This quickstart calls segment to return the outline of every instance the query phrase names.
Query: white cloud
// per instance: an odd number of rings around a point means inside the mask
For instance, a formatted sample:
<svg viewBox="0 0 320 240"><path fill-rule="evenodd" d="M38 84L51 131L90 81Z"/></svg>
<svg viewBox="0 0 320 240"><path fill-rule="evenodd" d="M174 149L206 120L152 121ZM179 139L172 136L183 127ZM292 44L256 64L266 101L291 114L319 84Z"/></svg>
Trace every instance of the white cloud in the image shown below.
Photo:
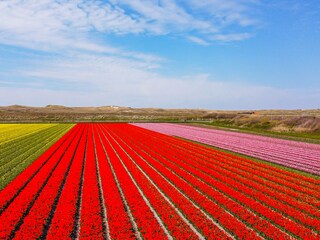
<svg viewBox="0 0 320 240"><path fill-rule="evenodd" d="M233 24L237 24L241 26L249 26L258 24L257 19L249 14L253 10L252 6L256 5L261 1L257 0L223 0L225 1L217 0L204 0L200 1L196 0L191 0L187 2L193 9L198 10L209 13L217 22L224 25Z"/></svg>
<svg viewBox="0 0 320 240"><path fill-rule="evenodd" d="M43 89L27 87L16 88L4 87L0 87L0 99L1 105L9 105L16 104L36 106L44 106L50 104L56 104L70 106L92 106L115 105L138 107L190 108L225 109L225 110L240 109L288 109L313 108L316 106L312 103L320 101L320 91L305 92L306 94L301 94L302 90L283 90L266 87L232 84L228 84L221 82L201 81L195 76L185 81L185 79L151 79L146 82L139 81L128 86L126 83L119 83L113 84L98 91L62 90ZM160 80L162 82L154 82Z"/></svg>
<svg viewBox="0 0 320 240"><path fill-rule="evenodd" d="M108 1L92 0L4 0L0 1L0 44L15 46L49 52L58 53L56 57L46 59L34 57L28 60L21 61L22 64L7 72L11 79L24 79L24 84L18 85L19 81L14 82L10 85L7 78L0 84L6 86L0 89L0 101L2 105L13 104L45 105L50 104L81 105L103 105L107 104L136 106L184 107L233 108L233 103L243 98L244 107L251 104L254 98L256 103L261 99L265 100L268 94L273 94L275 90L258 86L250 86L212 81L208 75L185 76L174 78L162 75L155 70L161 67L162 62L166 60L152 54L130 51L124 48L114 47L106 43L107 34L136 34L159 35L171 34L177 36L181 36L197 44L208 45L215 41L236 41L251 37L248 33L241 34L235 33L226 34L225 29L230 25L248 26L254 20L247 16L247 1L236 2L229 0L223 4L216 1L204 1L202 5L192 0L189 5L179 0L163 0L157 1L135 0L112 0ZM210 6L209 17L204 18L197 12L206 13ZM70 85L74 85L74 90L60 90L70 89Z"/></svg>
<svg viewBox="0 0 320 240"><path fill-rule="evenodd" d="M145 30L152 33L159 34L166 34L172 32L181 32L193 30L209 32L217 32L217 27L209 21L197 18L192 15L192 13L189 13L184 9L182 5L178 5L175 0L154 1L142 0L113 0L112 3L122 6L127 7L131 10L135 11L140 17L140 19L144 19L146 24L145 26Z"/></svg>
<svg viewBox="0 0 320 240"><path fill-rule="evenodd" d="M310 91L301 89L295 90L289 90L279 89L263 86L215 80L207 74L177 77L166 77L149 70L143 65L139 64L135 61L113 57L105 57L95 58L90 55L79 55L69 59L62 59L46 62L34 69L19 73L28 76L39 85L39 82L43 81L42 89L31 87L33 83L20 87L10 86L7 81L6 87L0 88L0 101L2 105L17 104L37 105L58 104L71 106L80 105L86 106L91 105L118 105L136 107L155 107L188 108L231 109L291 108L314 107L312 103L320 101L320 92L316 90ZM56 89L51 87L50 80L55 84L74 86L69 90Z"/></svg>
<svg viewBox="0 0 320 240"><path fill-rule="evenodd" d="M187 4L177 0L163 0L159 1L139 0L113 0L107 1L95 0L67 0L63 1L55 0L27 0L23 1L17 0L2 0L0 4L0 43L4 44L21 46L43 50L49 50L53 48L75 48L89 51L112 52L113 48L95 40L97 33L130 34L150 34L154 35L175 34L188 37L190 32L196 33L198 39L209 39L212 34L224 35L224 30L231 24L242 26L254 25L255 20L248 16L248 1L237 1L233 0L221 1L191 1Z"/></svg>
<svg viewBox="0 0 320 240"><path fill-rule="evenodd" d="M223 42L228 42L241 41L250 38L252 35L248 33L239 33L237 34L219 34L212 36L212 39L217 40Z"/></svg>
<svg viewBox="0 0 320 240"><path fill-rule="evenodd" d="M23 47L43 51L63 52L67 50L85 51L118 55L125 57L135 58L146 61L159 61L160 57L125 50L113 47L99 40L95 33L96 31L124 33L142 31L137 24L133 24L134 20L129 16L125 15L121 10L111 6L110 4L103 4L99 1L70 0L65 1L45 0L40 1L34 0L21 1L17 0L12 0L8 1L0 1L0 44Z"/></svg>
<svg viewBox="0 0 320 240"><path fill-rule="evenodd" d="M189 36L186 38L190 41L203 46L209 46L210 44L210 43L198 37L193 36Z"/></svg>

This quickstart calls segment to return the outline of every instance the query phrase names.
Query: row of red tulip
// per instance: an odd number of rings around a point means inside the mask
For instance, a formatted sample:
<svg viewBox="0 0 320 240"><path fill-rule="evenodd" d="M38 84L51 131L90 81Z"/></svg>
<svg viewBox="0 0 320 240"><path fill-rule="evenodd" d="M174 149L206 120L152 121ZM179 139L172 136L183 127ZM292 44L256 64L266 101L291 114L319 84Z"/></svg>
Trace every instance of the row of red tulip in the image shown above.
<svg viewBox="0 0 320 240"><path fill-rule="evenodd" d="M37 197L28 205L32 207L28 209L28 213L25 217L19 229L15 234L16 239L30 239L30 237L38 239L42 237L42 234L47 234L43 232L44 228L47 224L47 221L50 221L50 212L54 210L53 206L56 199L60 193L62 188L65 181L64 180L68 174L72 163L74 154L77 150L78 144L83 132L83 128L78 136L72 142L69 148L68 148L50 177L44 186L40 188ZM32 202L34 204L31 206Z"/></svg>
<svg viewBox="0 0 320 240"><path fill-rule="evenodd" d="M65 184L61 192L61 195L58 202L51 221L51 225L49 222L49 227L46 238L49 239L67 239L76 235L74 231L76 230L74 226L76 221L75 217L77 213L79 194L81 186L81 181L83 177L83 173L85 152L86 145L87 139L87 129L85 129L82 135L76 152Z"/></svg>
<svg viewBox="0 0 320 240"><path fill-rule="evenodd" d="M25 170L19 175L5 188L0 192L1 196L0 201L0 212L2 212L7 204L12 201L15 196L23 189L27 182L32 180L32 179L38 172L45 163L49 160L51 156L56 153L58 149L66 146L70 143L78 129L78 126L76 126L72 129L61 138L45 152L36 160Z"/></svg>
<svg viewBox="0 0 320 240"><path fill-rule="evenodd" d="M278 238L285 234L260 217L254 214L240 203L234 201L219 191L208 185L201 180L193 176L192 172L184 171L181 167L174 159L172 153L168 152L168 153L163 152L161 153L155 151L151 158L147 155L152 153L152 149L148 148L147 153L140 152L141 155L151 163L154 167L158 166L157 169L183 191L189 195L192 200L210 214L215 217L225 226L227 230L232 232L234 235L245 236L252 238L257 236L251 235L250 237L250 232L243 223L259 232L269 237L273 237L277 236ZM143 146L137 146L136 151L139 151L139 147L143 148ZM130 143L130 147L134 145L134 143ZM159 149L159 146L152 145L154 146ZM249 234L245 235L246 231Z"/></svg>
<svg viewBox="0 0 320 240"><path fill-rule="evenodd" d="M0 239L14 238L21 239L45 238L50 239L86 238L97 239L134 239L138 238L153 239L195 239L199 238L218 239L238 238L243 239L286 239L290 238L317 239L320 233L320 214L317 210L320 204L317 188L318 180L304 176L258 162L219 151L213 149L127 124L78 124L29 167L0 193Z"/></svg>
<svg viewBox="0 0 320 240"><path fill-rule="evenodd" d="M207 144L256 157L272 162L297 169L316 174L320 174L320 148L317 144L297 143L289 141L261 136L236 132L229 132L220 130L208 129L183 125L173 124L135 124L138 126L144 127L150 130L156 131L167 134L182 137Z"/></svg>
<svg viewBox="0 0 320 240"><path fill-rule="evenodd" d="M287 203L283 204L280 199L270 199L266 193L264 185L256 189L250 189L246 187L254 181L250 181L250 176L249 179L242 178L243 186L238 185L240 189L247 189L246 193L261 201L266 203L270 206L274 207L276 210L289 215L294 218L306 225L308 227L313 228L319 232L319 220L315 217L307 215L299 211L304 207L300 205L302 204L296 205L291 202L291 206L296 206L294 208L287 206ZM238 177L237 169L237 165L230 171L224 173L224 177L229 177L233 176L233 178ZM216 171L223 173L222 169L215 166L219 165L220 161L216 162L215 165L208 166L203 163L199 166L206 166L206 169L210 169L210 167L216 167ZM248 176L257 175L259 176L259 172L250 171ZM305 199L309 205L309 209L312 209L312 207L308 199ZM315 212L309 211L310 215L317 215L317 211ZM226 162L225 166L232 165L232 164ZM314 190L312 195L316 195L317 192ZM209 171L209 175L214 173ZM274 194L275 198L278 196ZM290 197L289 199L288 203L290 203ZM198 159L194 160L198 162ZM253 191L256 194L252 194ZM310 195L309 198L313 198ZM303 210L306 210L307 206L306 208ZM259 199L258 194L260 197ZM185 146L184 149L185 151Z"/></svg>
<svg viewBox="0 0 320 240"><path fill-rule="evenodd" d="M124 167L118 154L114 149L110 142L110 138L107 136L108 134L101 130L102 135L102 142L108 155L110 162L110 166L113 170L117 178L120 187L123 193L134 222L133 222L136 233L146 239L166 239L167 237L165 231L156 218L154 214L151 209L143 198L141 194L130 176L127 171Z"/></svg>
<svg viewBox="0 0 320 240"><path fill-rule="evenodd" d="M105 150L105 147L102 142L103 137L103 132L96 128L94 132L95 145L97 154L98 163L103 191L103 195L106 211L108 222L108 231L111 239L135 239L135 233L132 229L127 207L122 199L120 191L118 188L114 175L110 166L110 162L109 157L111 149L110 148L108 154Z"/></svg>
<svg viewBox="0 0 320 240"><path fill-rule="evenodd" d="M92 125L88 125L88 134L86 152L84 173L82 190L81 203L80 222L79 239L85 239L89 238L96 239L104 239L103 224L104 224L102 215L103 215L100 201L99 190L99 185L98 181L96 160L94 146Z"/></svg>
<svg viewBox="0 0 320 240"><path fill-rule="evenodd" d="M319 180L300 174L276 167L268 165L262 162L254 161L228 153L222 152L211 148L207 148L203 149L201 145L194 143L189 142L185 142L180 145L189 145L191 144L194 148L199 150L201 156L202 155L202 151L209 152L214 155L218 156L222 155L229 160L230 159L235 159L240 160L239 163L240 163L254 169L256 169L262 172L270 173L272 171L274 177L280 181L284 178L286 180L291 180L287 182L291 182L295 184L317 189L317 185L319 184ZM153 132L156 137L160 136L160 138L165 138L173 144L180 139L173 138L168 135L161 134L159 129L159 132ZM150 127L146 127L143 123L143 125L138 125L146 129ZM155 124L151 124L152 128ZM148 133L150 131L144 131ZM158 125L161 126L163 125Z"/></svg>
<svg viewBox="0 0 320 240"><path fill-rule="evenodd" d="M204 148L198 144L183 141L161 134L155 133L157 142L161 142L170 146L174 149L181 149L183 153L187 151L189 147L193 147L191 153L199 158L199 160L204 159L215 164L221 163L228 167L232 162L236 167L231 171L235 171L238 169L250 173L257 172L260 174L251 174L252 177L256 178L252 180L263 182L265 184L269 183L274 187L276 186L280 192L285 192L297 198L307 199L309 202L313 202L317 207L319 203L320 194L318 190L319 180L293 173L273 167L269 166L268 165L226 153L209 148ZM144 131L147 136L150 131ZM214 160L219 158L219 161ZM213 155L215 158L211 159ZM205 157L210 156L211 158Z"/></svg>
<svg viewBox="0 0 320 240"><path fill-rule="evenodd" d="M302 213L298 216L303 216L298 220L305 220L304 223L309 222L307 223L311 225L315 228L318 229L319 220L318 222L317 219L313 219L306 215ZM297 223L292 223L292 225L290 220L288 220L286 224L287 228L288 227L292 226L292 230L298 234L299 234L299 230L294 230L295 228L295 224ZM271 202L271 205L279 207L279 201L273 201L275 200L269 198L269 205ZM262 187L259 192L257 190L256 193L260 193L260 197L263 197L263 200L265 200L265 195L261 194L261 190L263 193L264 189ZM184 152L178 153L174 151L170 154L179 154L178 158L181 158L181 154ZM191 159L193 155L188 154L188 159L185 160L190 162L189 159ZM246 185L240 185L239 189L242 191L245 186ZM303 229L306 235L308 233L308 229L306 229L302 228ZM248 194L249 193L251 189L247 188L246 194ZM222 169L217 168L215 171L221 171ZM211 171L210 174L215 175L214 171ZM309 233L311 236L313 235L311 231L309 229ZM192 169L189 168L188 171L192 173ZM282 204L281 208L285 208L286 206ZM239 184L235 181L234 180L234 184L238 184L239 187ZM292 208L290 210L286 210L288 214ZM273 212L271 208L268 212ZM150 138L146 141L150 142ZM136 140L139 137L135 137ZM159 140L159 137L157 137L157 140ZM156 142L152 143L156 145ZM194 159L195 162L198 159ZM297 210L295 213L299 213ZM276 222L280 223L280 220ZM281 217L285 220L286 218ZM160 145L156 147L161 147ZM201 169L201 164L199 166ZM224 177L223 175L220 176ZM265 206L261 206L264 207L265 209ZM257 195L254 196L257 197ZM299 227L296 228L299 229ZM141 137L140 140L141 142ZM272 214L275 215L277 214ZM301 226L300 229L301 230Z"/></svg>
<svg viewBox="0 0 320 240"><path fill-rule="evenodd" d="M81 134L79 131L81 127L77 127L74 137L75 138L69 138L56 152L39 171L31 180L21 191L10 205L1 213L0 218L1 225L0 226L0 239L6 239L13 236L18 232L19 236L19 229L23 228L23 225L28 226L29 223L25 220L29 213L33 211L33 207L35 203L42 205L42 202L36 200L41 196L41 192L46 186L48 182L52 183L51 176L56 175L55 171L63 172L64 169L67 168L66 163L70 162L70 159L64 158L63 157L68 150L70 153L71 146L76 144ZM44 216L41 212L39 216L38 214L35 219L30 219L31 225L35 226L37 219L42 220ZM28 238L20 238L23 239L30 239L30 238L34 232L28 231L20 231L20 233L25 234L30 234ZM43 207L48 207L43 204L42 208ZM7 188L11 187L10 183ZM45 223L39 226L42 227ZM35 224L31 222L34 220Z"/></svg>
<svg viewBox="0 0 320 240"><path fill-rule="evenodd" d="M122 160L130 172L136 180L139 186L144 192L146 196L150 199L155 209L159 214L162 220L166 225L172 236L180 239L184 239L192 236L196 238L199 230L200 233L211 237L211 240L214 236L222 238L221 237L226 238L226 234L221 230L197 208L171 185L162 179L161 176L145 165L140 158L136 155L125 145L120 143L112 138L112 142L116 150L121 157ZM186 218L193 222L198 231L191 230L190 223L186 224ZM177 210L186 217L182 217L177 214ZM143 173L139 168L139 167L143 168ZM167 200L165 202L163 194ZM110 132L113 130L105 130ZM139 162L139 166L135 164Z"/></svg>
<svg viewBox="0 0 320 240"><path fill-rule="evenodd" d="M219 158L219 161L211 162L210 155L202 160L198 157L194 160L204 166L208 169L217 170L223 171L225 175L232 178L241 183L245 186L249 186L253 189L259 192L263 191L263 197L268 199L272 202L271 198L275 199L277 200L277 204L283 206L279 209L286 210L283 212L296 218L304 223L309 224L319 230L319 226L314 223L314 218L320 216L320 214L317 210L317 204L319 204L319 199L311 196L317 195L317 190L312 190L314 191L309 190L310 195L301 194L301 188L296 190L300 191L299 192L286 188L280 185L276 185L272 182L267 182L261 179L260 172L253 171L249 169L241 170L241 167L236 163L232 164L231 165L232 161L224 162L222 157ZM293 192L299 195L303 195L304 201L288 196L288 192ZM177 142L173 146L176 151L177 148ZM280 191L274 191L276 187ZM183 150L186 151L186 146L184 146ZM180 153L184 155L184 152ZM282 193L286 191L286 194ZM302 213L306 212L307 214Z"/></svg>
<svg viewBox="0 0 320 240"><path fill-rule="evenodd" d="M212 213L212 209L211 209L215 201L221 206L228 210L228 212L236 216L244 222L249 219L248 225L255 228L260 232L272 229L272 234L276 234L280 236L278 230L260 218L256 216L246 208L228 198L220 192L204 183L190 174L193 172L184 171L181 167L174 159L174 153L170 151L166 153L164 148L160 153L156 152L154 155L154 160L158 159L159 163L163 165L168 168L168 173L173 172L175 173L187 182L182 181L176 178L171 180L177 185L186 192L194 199L197 197L199 200L196 202L201 206L203 206L203 203L208 202L206 210ZM224 211L219 212L221 213L215 214L221 219L222 223L226 224L227 229L232 230L234 234L244 236L245 230L241 229L241 225L237 219ZM202 193L202 195L196 192L190 195L194 191L193 188ZM162 147L154 144L155 150ZM205 201L204 195L211 200ZM188 188L186 182L192 185ZM228 221L228 216L232 218L234 219ZM154 166L157 164L153 161L152 165ZM148 149L148 153L152 150ZM227 223L231 223L229 227ZM138 139L142 142L141 138ZM139 147L143 147L143 145ZM253 238L252 236L249 238Z"/></svg>
<svg viewBox="0 0 320 240"><path fill-rule="evenodd" d="M137 143L133 141L131 142L127 137L123 146L131 156L136 156L135 160L143 170L147 172L150 177L157 183L166 194L170 195L172 200L186 215L193 223L197 227L202 230L203 234L209 239L226 237L226 233L230 233L234 235L251 238L251 239L258 238L257 234L243 223L230 214L230 212L226 212L219 202L211 199L182 178L174 174L173 168L168 169L160 163L166 161L158 154L153 154L149 148L147 152L143 152L144 146L136 146ZM207 217L202 215L200 209L207 215ZM134 138L140 141L141 140L138 136L134 136ZM126 130L132 136L133 132ZM179 205L179 196L181 202ZM153 145L157 148L160 146ZM159 163L156 159L161 160ZM122 132L117 134L122 135ZM223 225L224 229L220 226Z"/></svg>
<svg viewBox="0 0 320 240"><path fill-rule="evenodd" d="M293 189L299 188L299 191L303 191L307 194L310 194L309 190L316 190L320 181L313 178L307 177L301 174L297 174L292 172L268 165L242 157L236 156L233 154L224 153L220 151L208 148L204 150L196 144L192 144L193 149L192 150L197 152L200 157L203 156L203 150L206 153L213 154L217 157L222 157L227 160L224 162L236 162L238 166L244 169L253 169L261 173L261 177L265 178L273 182L275 182ZM168 139L173 147L176 143L170 139L172 138ZM191 145L188 142L187 145Z"/></svg>

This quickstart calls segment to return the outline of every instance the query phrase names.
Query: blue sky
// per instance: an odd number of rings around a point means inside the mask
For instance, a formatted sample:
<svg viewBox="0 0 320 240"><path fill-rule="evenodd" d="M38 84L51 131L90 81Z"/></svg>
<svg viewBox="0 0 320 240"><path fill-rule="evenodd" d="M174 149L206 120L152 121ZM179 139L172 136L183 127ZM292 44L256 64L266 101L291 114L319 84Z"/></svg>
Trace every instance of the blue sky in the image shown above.
<svg viewBox="0 0 320 240"><path fill-rule="evenodd" d="M281 0L277 1L245 0L108 0L2 0L0 4L0 105L20 104L24 105L41 106L49 104L58 104L70 106L91 106L114 105L137 107L191 108L222 109L292 109L319 108L320 98L320 2L316 0Z"/></svg>

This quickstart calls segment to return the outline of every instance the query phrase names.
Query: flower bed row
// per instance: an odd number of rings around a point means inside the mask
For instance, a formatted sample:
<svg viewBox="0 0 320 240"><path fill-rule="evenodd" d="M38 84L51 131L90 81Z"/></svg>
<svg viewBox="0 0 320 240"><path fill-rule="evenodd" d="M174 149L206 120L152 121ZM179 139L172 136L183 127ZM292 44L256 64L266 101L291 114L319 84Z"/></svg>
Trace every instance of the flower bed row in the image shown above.
<svg viewBox="0 0 320 240"><path fill-rule="evenodd" d="M317 179L269 166L259 162L219 151L193 143L127 124L86 124L78 124L59 140L4 189L0 193L0 239L189 239L287 239L292 238L317 239L320 232L320 216L319 212L320 200L318 189L319 183Z"/></svg>
<svg viewBox="0 0 320 240"><path fill-rule="evenodd" d="M146 135L164 143L164 144L168 144L175 148L180 148L186 150L185 147L192 147L192 152L201 158L203 157L204 153L218 157L222 157L229 161L237 161L238 166L243 166L249 169L254 169L258 171L263 175L265 173L269 180L289 187L296 190L297 188L299 191L306 191L307 195L312 195L312 193L308 192L308 189L317 190L320 182L318 179L312 178L299 174L295 173L279 168L272 166L267 165L264 163L253 161L249 159L222 152L211 148L205 148L198 144L185 141L181 141L180 139L170 137L170 136L155 132L151 135L149 134L149 130L143 130L143 128L139 128L140 131ZM318 192L313 191L314 194Z"/></svg>
<svg viewBox="0 0 320 240"><path fill-rule="evenodd" d="M320 175L320 146L316 144L298 143L286 140L276 139L260 136L235 132L228 132L220 130L206 129L184 125L172 124L157 124L149 123L145 124L134 124L136 125L150 130L157 131L162 133L181 137L207 144L218 147L248 155L279 164L312 173Z"/></svg>
<svg viewBox="0 0 320 240"><path fill-rule="evenodd" d="M62 155L63 151L56 152L60 149L65 149L71 142L75 135L79 129L77 125L61 138L54 144L35 161L24 171L18 176L4 189L0 191L1 196L0 201L0 213L2 212L7 204L13 201L14 197L19 193L20 193L27 183L32 180L33 177L39 172L43 165L47 163L55 153L55 158L59 158L59 153Z"/></svg>
<svg viewBox="0 0 320 240"><path fill-rule="evenodd" d="M298 219L308 226L315 228L319 231L319 221L317 218L309 216L293 208L289 208L285 205L282 204L279 200L275 199L268 198L264 193L265 189L260 187L259 191L253 189L247 188L245 184L251 183L248 181L243 185L239 185L238 181L234 182L231 178L232 183L229 185L234 186L239 186L240 192L243 192L243 189L247 189L244 193L251 195L255 198L262 199L273 207L285 212ZM315 235L309 230L292 222L287 220L278 214L278 217L272 217L280 226L289 228L297 234L304 232L303 234L307 234L308 231L311 236ZM133 138L138 139L142 147L147 144L157 149L161 149L161 144L157 144L157 142L151 142L150 138L145 141L142 140L141 137L134 136ZM172 159L175 154L177 159L182 158L183 152L171 151L173 152L168 152L167 157ZM218 167L216 170L210 171L208 175L204 175L200 171L200 173L210 181L210 177L207 176L214 176L223 169ZM277 213L266 209L264 205L260 205L261 209L265 209L264 211L270 212L269 216L277 216ZM184 161L189 163L192 158L193 154L188 154L186 159ZM223 179L222 183L229 180L220 174L220 179ZM208 166L203 168L203 163L198 166L199 168L208 169ZM184 165L190 168L186 169L190 172L194 171L190 166ZM168 150L168 145L162 145L165 149L162 151ZM216 186L221 183L216 182L212 185ZM266 212L259 212L266 217ZM199 159L193 159L196 163ZM226 173L228 175L232 174L232 172ZM182 162L179 164L182 165L186 163ZM159 136L157 136L156 140L159 140ZM238 192L235 196L241 194ZM127 132L130 130L126 129L125 131ZM131 137L133 132L130 132ZM302 227L299 231L298 229ZM246 197L242 197L245 199ZM177 144L174 145L177 146ZM186 150L186 148L183 149ZM150 150L147 151L150 152Z"/></svg>
<svg viewBox="0 0 320 240"><path fill-rule="evenodd" d="M297 187L284 179L280 182L277 182L277 178L271 175L274 172L263 172L252 169L249 164L246 168L241 165L244 159L235 159L223 154L224 153L218 155L206 154L203 148L198 149L199 152L195 149L193 144L184 144L186 142L179 140L169 145L169 142L166 142L166 149L171 148L176 152L180 151L179 154L188 156L190 154L196 157L196 162L200 162L202 166L209 168L223 170L227 176L233 176L242 182L247 186L250 186L256 188L263 187L264 193L292 206L297 207L311 215L314 215L320 217L319 213L317 209L320 203L319 199L319 193L316 189L317 185L315 184L312 189L309 189L310 185L306 188L301 187ZM157 136L156 141L161 143L161 136ZM297 188L292 189L283 185L293 186ZM179 147L179 142L183 144L183 146ZM151 141L146 135L147 141ZM294 210L290 210L291 213L294 213ZM270 179L275 181L265 181ZM216 154L216 151L212 152ZM273 184L276 182L279 184Z"/></svg>
<svg viewBox="0 0 320 240"><path fill-rule="evenodd" d="M71 158L62 158L70 148L77 143L77 139L81 136L81 127L76 127L72 132L73 137L68 139L54 151L54 155L50 155L49 159L39 159L27 169L26 174L20 175L18 181L17 179L0 193L1 199L7 199L7 203L3 204L4 208L0 215L0 222L2 223L0 227L0 239L6 239L15 235L24 223L24 219L26 218L39 197L42 191L51 179L56 176L55 171L61 171L62 177L64 176L63 171L67 168L66 164L70 162ZM33 233L32 231L24 231L23 234L31 234L25 239L30 239ZM29 179L22 179L29 175L32 179L28 182ZM27 181L27 185L23 182L21 180ZM36 216L42 218L42 214ZM41 204L43 202L38 202L44 207L47 207ZM10 197L15 199L11 201ZM45 160L45 164L41 162ZM37 169L38 166L41 169ZM31 174L35 171L35 174Z"/></svg>
<svg viewBox="0 0 320 240"><path fill-rule="evenodd" d="M87 140L87 129L85 129L82 135L76 152L75 151L74 159L69 172L65 185L61 191L61 195L55 209L54 214L51 220L48 224L48 229L45 237L48 239L67 239L74 235L74 231L75 217L77 213L78 209L77 203L81 186L81 180L83 177L84 162L85 156L85 152Z"/></svg>
<svg viewBox="0 0 320 240"><path fill-rule="evenodd" d="M196 207L186 198L182 195L171 185L162 179L159 175L154 172L150 173L151 169L150 168L144 169L146 171L141 171L135 161L142 163L137 155L129 154L129 149L124 145L118 142L110 136L113 145L121 157L122 160L137 182L147 197L152 200L151 202L170 232L175 238L184 239L190 237L196 238L197 236L186 222L184 217L183 219L177 212L182 212L190 221L197 223L194 224L201 233L211 237L215 236L226 237L226 235ZM166 201L162 200L165 196Z"/></svg>

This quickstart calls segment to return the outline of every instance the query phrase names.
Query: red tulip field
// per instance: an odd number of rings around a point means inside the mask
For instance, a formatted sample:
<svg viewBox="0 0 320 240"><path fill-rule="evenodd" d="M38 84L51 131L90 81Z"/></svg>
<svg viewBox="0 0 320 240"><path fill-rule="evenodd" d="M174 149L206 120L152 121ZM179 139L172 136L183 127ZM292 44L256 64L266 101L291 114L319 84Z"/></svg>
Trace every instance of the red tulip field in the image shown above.
<svg viewBox="0 0 320 240"><path fill-rule="evenodd" d="M299 173L252 159L217 150L206 146L125 123L81 123L74 126L6 186L0 192L0 239L320 239L320 179L317 174ZM316 173L320 168L317 164ZM317 160L312 160L313 165Z"/></svg>
<svg viewBox="0 0 320 240"><path fill-rule="evenodd" d="M156 123L139 123L134 125L169 135L176 136L228 150L244 154L264 160L292 168L315 174L320 176L320 145L302 142L291 141L256 135L244 133L204 128L178 124Z"/></svg>

